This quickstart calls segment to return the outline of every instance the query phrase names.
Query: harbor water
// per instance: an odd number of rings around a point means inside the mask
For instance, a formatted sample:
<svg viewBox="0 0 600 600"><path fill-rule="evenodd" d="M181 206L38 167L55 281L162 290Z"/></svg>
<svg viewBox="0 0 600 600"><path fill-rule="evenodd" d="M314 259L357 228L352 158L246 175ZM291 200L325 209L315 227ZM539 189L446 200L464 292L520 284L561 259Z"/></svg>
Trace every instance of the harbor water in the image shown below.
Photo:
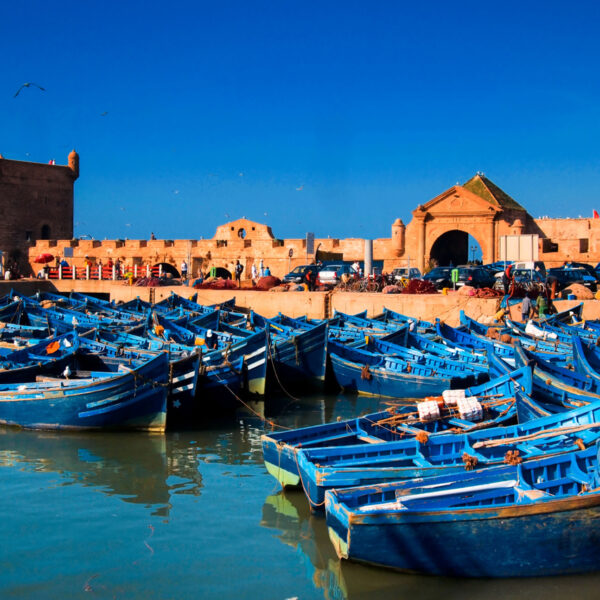
<svg viewBox="0 0 600 600"><path fill-rule="evenodd" d="M202 428L158 435L136 434L91 434L0 430L0 537L0 598L102 598L186 599L263 598L267 599L424 598L528 598L563 599L570 594L582 598L598 598L600 575L515 580L465 580L412 576L339 561L328 538L324 517L311 515L302 491L283 492L263 466L260 438L266 427L261 418L245 410L228 419L209 423ZM299 402L281 397L252 405L255 411L287 427L299 427L375 411L384 404L371 398L338 395L305 397Z"/></svg>

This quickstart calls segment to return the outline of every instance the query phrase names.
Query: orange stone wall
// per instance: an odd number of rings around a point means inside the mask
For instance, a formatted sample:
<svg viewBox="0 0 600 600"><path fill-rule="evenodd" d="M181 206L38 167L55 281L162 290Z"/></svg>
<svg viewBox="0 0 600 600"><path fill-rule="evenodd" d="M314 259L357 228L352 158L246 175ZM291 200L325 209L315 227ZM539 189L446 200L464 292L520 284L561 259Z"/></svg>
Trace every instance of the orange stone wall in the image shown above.
<svg viewBox="0 0 600 600"><path fill-rule="evenodd" d="M35 243L46 233L48 237L71 240L73 233L73 223L74 183L78 175L78 158L69 166L32 163L0 158L0 205L2 212L0 223L0 248L6 256L18 251L26 258L31 245L36 253Z"/></svg>

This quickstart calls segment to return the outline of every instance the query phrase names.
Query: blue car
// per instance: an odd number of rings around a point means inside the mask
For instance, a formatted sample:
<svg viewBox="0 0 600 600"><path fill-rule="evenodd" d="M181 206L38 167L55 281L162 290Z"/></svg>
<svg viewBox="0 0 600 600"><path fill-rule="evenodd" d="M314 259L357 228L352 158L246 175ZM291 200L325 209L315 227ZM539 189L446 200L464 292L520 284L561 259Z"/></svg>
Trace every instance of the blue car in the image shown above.
<svg viewBox="0 0 600 600"><path fill-rule="evenodd" d="M575 283L583 285L593 292L597 291L597 280L595 276L590 275L588 271L582 268L573 268L573 269L561 267L559 268L552 268L548 270L548 276L547 281L549 284L556 279L558 292Z"/></svg>

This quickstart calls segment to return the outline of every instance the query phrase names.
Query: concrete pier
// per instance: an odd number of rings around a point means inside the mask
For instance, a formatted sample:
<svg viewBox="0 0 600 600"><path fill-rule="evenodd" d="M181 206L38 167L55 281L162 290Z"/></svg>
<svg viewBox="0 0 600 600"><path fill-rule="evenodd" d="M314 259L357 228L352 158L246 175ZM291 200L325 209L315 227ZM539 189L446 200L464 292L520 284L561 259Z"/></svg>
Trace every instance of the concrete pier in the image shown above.
<svg viewBox="0 0 600 600"><path fill-rule="evenodd" d="M458 325L460 309L474 319L495 315L498 299L474 298L452 293L423 295L335 292L268 292L248 290L199 290L186 286L140 287L127 285L120 281L50 281L34 280L0 281L0 296L6 295L12 289L21 294L32 295L38 290L66 293L73 291L94 294L104 294L116 301L127 301L139 297L144 300L158 302L173 292L187 298L198 292L198 303L209 305L218 304L235 297L237 305L254 310L265 317L272 317L281 312L293 317L305 315L311 318L328 318L338 311L353 314L366 309L369 316L375 316L387 308L403 314L429 321L439 318L452 326ZM585 300L583 315L586 319L600 319L600 300ZM560 312L578 304L578 300L556 300L555 305ZM511 318L520 320L520 303L511 307Z"/></svg>

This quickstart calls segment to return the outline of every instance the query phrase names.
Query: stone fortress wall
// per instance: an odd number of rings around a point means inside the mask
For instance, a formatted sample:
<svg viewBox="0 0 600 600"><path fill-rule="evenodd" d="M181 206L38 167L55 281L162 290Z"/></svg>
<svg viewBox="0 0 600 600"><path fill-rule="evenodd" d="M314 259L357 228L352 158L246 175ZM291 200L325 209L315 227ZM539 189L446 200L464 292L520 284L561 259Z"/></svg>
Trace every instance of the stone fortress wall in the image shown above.
<svg viewBox="0 0 600 600"><path fill-rule="evenodd" d="M6 253L18 248L27 256L31 272L35 273L39 267L32 259L44 252L62 256L66 247L72 249L71 265L83 267L86 255L93 261L119 258L126 265L150 266L166 263L179 270L182 260L188 262L192 276L213 266L223 267L232 272L237 259L244 265L244 278L250 277L252 264L269 266L273 274L280 277L296 266L312 262L316 259L353 261L364 259L365 240L360 238L321 238L315 240L313 253L307 254L306 240L276 238L269 226L243 218L218 226L212 239L148 240L89 240L73 239L73 186L79 174L79 156L73 151L69 156L68 165L48 165L0 159L0 201L5 216L0 226L0 249ZM450 257L463 259L468 233L480 244L484 263L499 260L500 236L533 233L539 236L539 259L551 266L561 265L566 261L579 261L595 264L600 261L600 219L589 218L569 219L533 219L521 205L483 175L479 173L462 185L455 185L412 211L412 220L406 225L398 218L391 226L391 237L373 240L373 260L383 261L385 271L410 264L426 270L431 264Z"/></svg>
<svg viewBox="0 0 600 600"><path fill-rule="evenodd" d="M0 220L0 248L6 258L19 260L19 257L27 257L31 247L35 247L36 241L44 239L72 239L73 233L74 183L79 175L79 158L74 149L69 155L67 165L33 163L6 159L0 155L0 208L2 216Z"/></svg>

